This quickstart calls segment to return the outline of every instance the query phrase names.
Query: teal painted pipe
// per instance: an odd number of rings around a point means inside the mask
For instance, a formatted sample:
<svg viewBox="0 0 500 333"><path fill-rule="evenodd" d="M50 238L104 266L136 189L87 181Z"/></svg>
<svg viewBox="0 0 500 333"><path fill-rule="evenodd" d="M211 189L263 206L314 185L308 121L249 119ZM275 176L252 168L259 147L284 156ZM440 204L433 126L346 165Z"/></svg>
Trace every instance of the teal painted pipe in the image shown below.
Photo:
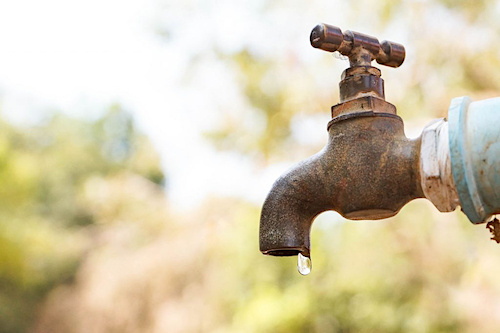
<svg viewBox="0 0 500 333"><path fill-rule="evenodd" d="M448 132L451 166L454 181L462 210L467 216L471 222L475 224L485 222L494 214L500 213L500 98L495 98L474 102L467 97L460 97L452 100L448 114Z"/></svg>

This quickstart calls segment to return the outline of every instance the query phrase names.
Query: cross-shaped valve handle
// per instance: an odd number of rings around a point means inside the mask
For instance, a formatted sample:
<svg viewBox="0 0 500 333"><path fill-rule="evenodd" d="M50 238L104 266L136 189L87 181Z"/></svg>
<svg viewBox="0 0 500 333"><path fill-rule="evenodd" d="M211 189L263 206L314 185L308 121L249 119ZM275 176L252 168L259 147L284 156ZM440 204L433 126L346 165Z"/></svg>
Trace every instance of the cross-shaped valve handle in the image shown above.
<svg viewBox="0 0 500 333"><path fill-rule="evenodd" d="M399 67L403 62L405 58L405 49L403 45L394 42L386 41L379 42L377 38L360 33L351 31L342 32L340 28L326 24L318 24L312 31L310 36L311 46L330 52L337 51L343 55L349 57L351 67L360 66L370 66L372 60L376 60L379 64L391 67Z"/></svg>

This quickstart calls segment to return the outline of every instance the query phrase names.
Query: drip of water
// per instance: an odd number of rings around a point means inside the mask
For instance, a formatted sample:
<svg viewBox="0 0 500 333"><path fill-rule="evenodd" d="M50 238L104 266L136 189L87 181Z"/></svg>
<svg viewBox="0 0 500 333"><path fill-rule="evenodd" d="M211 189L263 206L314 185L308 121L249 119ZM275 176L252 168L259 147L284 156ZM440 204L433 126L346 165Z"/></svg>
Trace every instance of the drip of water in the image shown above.
<svg viewBox="0 0 500 333"><path fill-rule="evenodd" d="M310 258L311 257L303 256L300 252L298 255L298 263L297 267L300 274L304 275L308 275L311 271L312 267L312 262Z"/></svg>

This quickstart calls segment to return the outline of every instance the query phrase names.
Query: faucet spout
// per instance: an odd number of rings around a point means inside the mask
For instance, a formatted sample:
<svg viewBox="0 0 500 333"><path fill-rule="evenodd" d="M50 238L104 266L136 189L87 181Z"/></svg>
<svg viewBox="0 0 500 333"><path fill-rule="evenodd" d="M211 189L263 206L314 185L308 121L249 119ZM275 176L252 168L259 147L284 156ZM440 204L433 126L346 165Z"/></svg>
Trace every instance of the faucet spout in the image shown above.
<svg viewBox="0 0 500 333"><path fill-rule="evenodd" d="M288 256L300 254L310 257L310 228L315 217L322 212L333 208L330 199L334 198L333 193L325 193L328 189L324 182L325 173L320 171L324 165L326 149L323 150L298 164L283 175L275 182L263 206L260 227L260 249L263 254L278 256Z"/></svg>
<svg viewBox="0 0 500 333"><path fill-rule="evenodd" d="M419 165L420 139L410 140L404 136L402 119L394 114L368 111L341 115L333 118L329 125L329 139L327 145L318 153L298 164L283 175L275 182L263 206L260 223L260 251L266 255L287 256L300 254L310 257L310 229L315 217L324 211L333 210L351 220L370 219L381 219L395 215L406 203L415 198L424 197L420 183Z"/></svg>

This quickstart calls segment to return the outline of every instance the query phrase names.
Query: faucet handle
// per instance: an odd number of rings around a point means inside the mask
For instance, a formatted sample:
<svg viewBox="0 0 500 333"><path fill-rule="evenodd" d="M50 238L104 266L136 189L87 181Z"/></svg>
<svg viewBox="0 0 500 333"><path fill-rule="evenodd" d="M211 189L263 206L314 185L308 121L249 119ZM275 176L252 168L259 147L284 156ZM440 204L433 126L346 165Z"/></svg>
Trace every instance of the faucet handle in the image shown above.
<svg viewBox="0 0 500 333"><path fill-rule="evenodd" d="M395 68L400 66L404 62L405 56L405 50L404 46L398 43L387 41L379 42L377 38L360 33L351 31L342 32L340 28L326 24L319 24L311 31L310 40L312 46L329 52L333 52L337 51L342 54L349 57L351 67L360 66L370 66L372 60L376 60L380 64Z"/></svg>

